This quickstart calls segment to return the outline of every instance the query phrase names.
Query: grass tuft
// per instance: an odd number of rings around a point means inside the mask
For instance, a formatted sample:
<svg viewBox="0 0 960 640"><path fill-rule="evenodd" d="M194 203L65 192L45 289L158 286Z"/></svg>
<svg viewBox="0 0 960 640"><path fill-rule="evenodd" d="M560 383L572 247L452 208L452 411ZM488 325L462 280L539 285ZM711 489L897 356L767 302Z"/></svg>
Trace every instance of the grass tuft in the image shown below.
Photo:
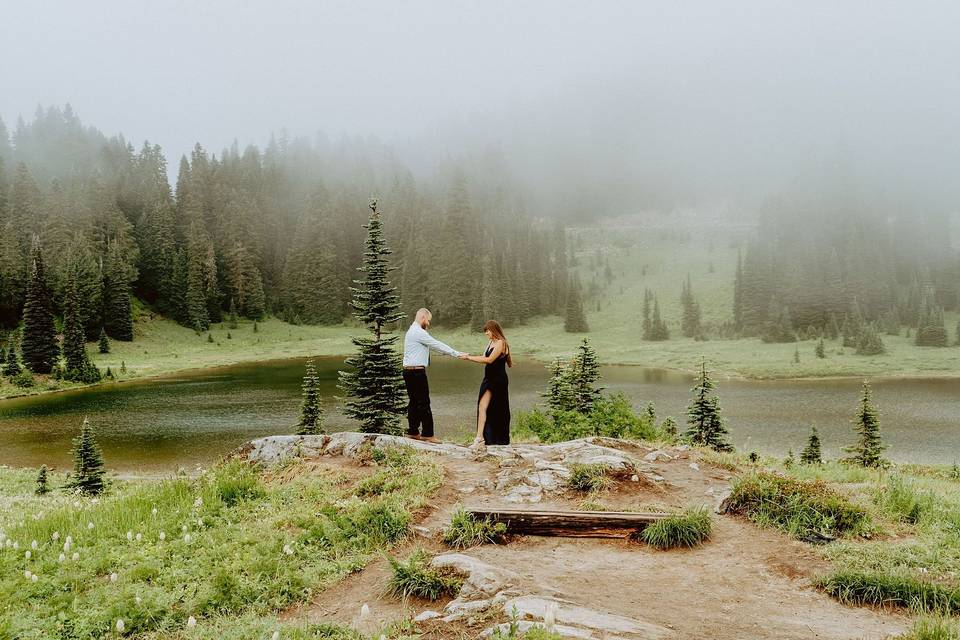
<svg viewBox="0 0 960 640"><path fill-rule="evenodd" d="M429 563L429 558L426 552L421 548L414 551L406 561L401 561L391 556L387 556L392 570L392 574L387 586L387 592L395 597L403 598L412 596L434 601L446 595L455 597L463 583L462 577L448 570L433 568Z"/></svg>
<svg viewBox="0 0 960 640"><path fill-rule="evenodd" d="M502 542L506 539L507 529L505 523L493 523L488 518L478 519L460 506L452 515L450 524L444 529L442 540L448 545L455 548L462 549L484 544L496 544Z"/></svg>
<svg viewBox="0 0 960 640"><path fill-rule="evenodd" d="M920 490L916 487L915 483L899 475L890 476L887 484L876 491L874 498L874 502L895 519L910 524L918 524L923 517L933 512L935 505L935 497L932 492Z"/></svg>
<svg viewBox="0 0 960 640"><path fill-rule="evenodd" d="M712 518L706 509L702 507L688 509L683 512L653 523L644 528L639 535L640 540L658 549L687 548L699 546L710 537L712 530Z"/></svg>
<svg viewBox="0 0 960 640"><path fill-rule="evenodd" d="M601 464L572 464L570 467L571 475L567 482L569 487L577 491L586 493L591 492L597 492L606 488L610 485L611 481L608 475L609 467Z"/></svg>
<svg viewBox="0 0 960 640"><path fill-rule="evenodd" d="M960 612L960 588L919 580L910 576L848 570L835 572L819 581L818 585L829 594L846 604L867 605L885 607L907 608L914 612L947 615L954 615Z"/></svg>
<svg viewBox="0 0 960 640"><path fill-rule="evenodd" d="M906 633L897 637L897 640L960 640L960 626L956 621L941 617L922 617L915 621L911 629Z"/></svg>
<svg viewBox="0 0 960 640"><path fill-rule="evenodd" d="M815 541L837 537L862 534L868 531L871 525L871 520L866 510L855 504L820 480L806 481L765 472L755 472L738 477L734 482L732 492L727 504L727 512L746 516L760 525L777 527L802 540Z"/></svg>

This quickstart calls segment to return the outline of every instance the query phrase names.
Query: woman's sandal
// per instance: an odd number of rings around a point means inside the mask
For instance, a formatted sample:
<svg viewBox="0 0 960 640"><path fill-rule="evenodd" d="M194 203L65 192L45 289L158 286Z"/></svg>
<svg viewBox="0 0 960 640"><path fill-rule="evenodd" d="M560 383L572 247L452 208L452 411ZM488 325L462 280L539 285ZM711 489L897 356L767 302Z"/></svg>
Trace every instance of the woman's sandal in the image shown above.
<svg viewBox="0 0 960 640"><path fill-rule="evenodd" d="M476 436L472 444L467 448L474 450L484 450L486 446L484 438L481 436Z"/></svg>

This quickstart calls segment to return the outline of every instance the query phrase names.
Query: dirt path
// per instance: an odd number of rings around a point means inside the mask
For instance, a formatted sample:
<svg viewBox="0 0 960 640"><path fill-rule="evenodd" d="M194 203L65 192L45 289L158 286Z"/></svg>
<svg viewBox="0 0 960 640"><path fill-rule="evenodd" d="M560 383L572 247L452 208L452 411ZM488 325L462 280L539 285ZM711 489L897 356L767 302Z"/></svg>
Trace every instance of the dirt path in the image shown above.
<svg viewBox="0 0 960 640"><path fill-rule="evenodd" d="M592 609L666 627L677 638L710 638L716 640L771 640L820 638L840 640L892 638L908 626L907 618L890 612L844 606L812 587L812 579L827 566L813 547L729 516L715 516L713 538L700 548L682 551L660 551L622 540L522 537L500 546L488 545L467 550L466 555L520 575L510 587L521 593L557 598ZM664 450L669 457L645 462L646 476L640 481L623 480L593 499L612 509L644 508L654 504L672 508L704 503L712 508L729 487L730 473L701 464L689 451ZM323 593L307 606L288 612L287 617L354 624L364 602L372 610L365 631L430 610L442 613L445 603L401 602L382 594L390 573L388 562L383 558ZM457 504L524 507L507 501L495 484L503 470L495 460L452 459L438 455L446 475L444 487L430 498L430 508L420 515L414 540L394 552L401 557L418 544L436 553L448 552L439 541L439 534ZM492 610L475 620L462 620L455 624L432 622L421 626L429 638L475 637L484 627L507 618L502 610ZM576 509L584 496L566 491L546 493L534 508ZM651 450L631 446L629 453L640 459ZM647 477L661 477L654 483Z"/></svg>

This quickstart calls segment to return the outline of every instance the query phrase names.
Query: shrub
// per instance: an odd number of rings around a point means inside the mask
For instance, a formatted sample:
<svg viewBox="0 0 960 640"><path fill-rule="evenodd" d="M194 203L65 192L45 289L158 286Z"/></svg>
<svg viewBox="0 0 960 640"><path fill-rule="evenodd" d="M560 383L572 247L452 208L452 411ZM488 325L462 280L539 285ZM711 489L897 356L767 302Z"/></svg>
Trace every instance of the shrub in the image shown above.
<svg viewBox="0 0 960 640"><path fill-rule="evenodd" d="M842 602L848 604L901 607L917 612L945 614L950 615L960 613L960 588L926 582L909 576L857 571L838 571L821 580L818 585L825 591Z"/></svg>
<svg viewBox="0 0 960 640"><path fill-rule="evenodd" d="M601 490L609 486L610 482L608 475L609 467L601 464L572 464L570 467L571 474L567 484L573 489L582 492L592 492Z"/></svg>
<svg viewBox="0 0 960 640"><path fill-rule="evenodd" d="M494 523L488 518L478 519L461 507L456 510L452 516L450 524L443 530L442 540L449 546L462 549L487 543L496 544L505 540L507 531L505 523Z"/></svg>
<svg viewBox="0 0 960 640"><path fill-rule="evenodd" d="M874 502L898 520L912 524L918 523L923 516L931 511L935 505L935 497L931 492L918 490L913 483L898 475L890 476L890 478L886 486L879 489L874 496Z"/></svg>
<svg viewBox="0 0 960 640"><path fill-rule="evenodd" d="M641 531L639 538L645 543L660 549L698 546L708 539L712 531L712 521L710 515L704 507L687 509L682 513L660 520L649 525Z"/></svg>
<svg viewBox="0 0 960 640"><path fill-rule="evenodd" d="M34 387L35 381L33 376L28 369L24 369L11 378L11 383L20 388L29 388Z"/></svg>
<svg viewBox="0 0 960 640"><path fill-rule="evenodd" d="M391 595L402 598L412 596L434 601L445 595L453 597L458 593L463 581L460 576L448 570L437 569L429 565L427 553L422 549L416 549L405 562L389 556L388 560L391 566L392 574L387 586L387 592Z"/></svg>
<svg viewBox="0 0 960 640"><path fill-rule="evenodd" d="M622 393L616 393L595 401L590 417L596 435L618 438L626 438L646 440L652 440L657 438L659 434L655 426L655 418L642 417L636 414L627 396Z"/></svg>
<svg viewBox="0 0 960 640"><path fill-rule="evenodd" d="M822 480L808 481L785 477L765 472L756 472L736 478L727 505L727 512L746 516L759 524L775 526L802 540L816 541L841 535L853 535L864 532L870 525L870 519L865 509L848 501L845 497L830 488Z"/></svg>

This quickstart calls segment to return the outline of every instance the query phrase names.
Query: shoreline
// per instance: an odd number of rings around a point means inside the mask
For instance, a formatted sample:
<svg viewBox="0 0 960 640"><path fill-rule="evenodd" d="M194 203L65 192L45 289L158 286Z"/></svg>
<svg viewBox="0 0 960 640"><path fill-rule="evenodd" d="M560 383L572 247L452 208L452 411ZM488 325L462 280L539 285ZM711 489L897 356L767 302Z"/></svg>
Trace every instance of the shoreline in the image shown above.
<svg viewBox="0 0 960 640"><path fill-rule="evenodd" d="M130 377L125 379L78 385L53 389L46 389L9 395L0 395L0 402L77 391L114 385L125 385L131 383L164 379L185 374L216 370L241 365L280 362L313 358L347 358L350 354L318 353L282 357L250 358L241 358L210 365L188 366L178 369ZM754 376L747 375L739 372L714 369L713 373L716 378L729 381L746 382L789 382L793 383L834 381L841 382L861 381L867 379L874 383L906 380L927 381L960 381L960 371L952 372L943 372L937 375L909 372L872 375L866 374L858 375ZM679 367L653 366L634 362L606 361L600 366L633 367L676 374L695 376L696 370ZM521 357L527 357L529 361L538 362L547 367L550 361L531 353L521 353Z"/></svg>

